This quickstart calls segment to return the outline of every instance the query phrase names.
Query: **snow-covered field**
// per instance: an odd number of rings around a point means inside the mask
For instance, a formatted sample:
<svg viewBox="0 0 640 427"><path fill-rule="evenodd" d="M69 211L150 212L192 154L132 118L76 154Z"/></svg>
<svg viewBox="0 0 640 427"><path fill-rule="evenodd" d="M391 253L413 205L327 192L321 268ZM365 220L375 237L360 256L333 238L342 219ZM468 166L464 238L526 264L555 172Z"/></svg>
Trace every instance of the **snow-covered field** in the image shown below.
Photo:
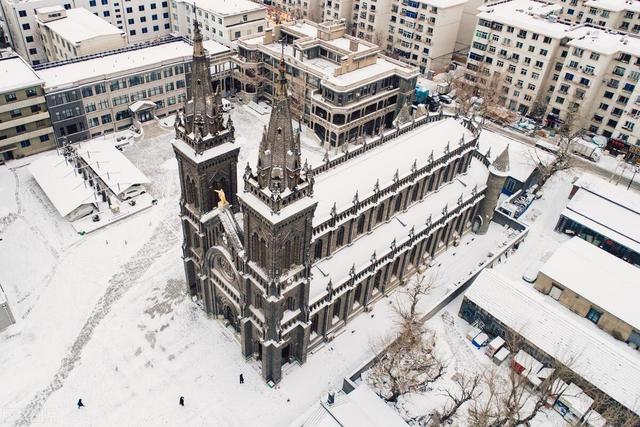
<svg viewBox="0 0 640 427"><path fill-rule="evenodd" d="M0 333L0 425L154 425L286 426L330 389L340 388L343 378L372 356L372 344L392 326L391 296L380 301L371 312L352 320L339 337L313 353L304 366L292 365L285 367L284 379L275 390L268 387L261 378L258 368L244 360L234 334L220 323L207 317L185 294L181 254L182 240L178 217L179 187L176 162L170 143L173 129L150 124L145 127L143 140L129 143L123 152L151 181L149 192L159 203L129 218L85 236L78 235L67 221L60 217L30 174L25 161L0 168L0 279L18 323ZM507 232L498 226L483 239L476 238L472 245L463 244L438 259L438 286L433 297L442 296L450 284L464 279L506 236ZM268 119L239 106L233 113L238 143L242 146L239 175L246 160L254 165L262 125ZM308 138L303 138L304 150L313 164L325 153ZM87 407L79 411L74 404L81 397ZM238 385L238 374L244 373L245 385ZM179 396L185 396L186 407L178 406Z"/></svg>

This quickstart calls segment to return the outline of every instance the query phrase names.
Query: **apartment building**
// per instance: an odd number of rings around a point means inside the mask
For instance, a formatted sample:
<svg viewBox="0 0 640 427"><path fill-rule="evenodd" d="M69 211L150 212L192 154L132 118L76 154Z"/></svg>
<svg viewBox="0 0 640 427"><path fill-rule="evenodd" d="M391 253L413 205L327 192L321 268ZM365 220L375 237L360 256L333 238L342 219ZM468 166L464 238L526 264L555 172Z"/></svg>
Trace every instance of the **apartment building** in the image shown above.
<svg viewBox="0 0 640 427"><path fill-rule="evenodd" d="M299 19L307 19L316 22L321 22L325 6L324 0L265 0L263 4L277 8L286 13L290 18Z"/></svg>
<svg viewBox="0 0 640 427"><path fill-rule="evenodd" d="M321 6L322 10L321 21L338 20L344 19L349 28L353 22L353 12L357 0L324 0Z"/></svg>
<svg viewBox="0 0 640 427"><path fill-rule="evenodd" d="M640 2L636 0L557 0L554 2L563 6L561 17L575 23L585 23L622 31L636 33L640 33Z"/></svg>
<svg viewBox="0 0 640 427"><path fill-rule="evenodd" d="M525 114L545 104L562 69L564 59L570 50L565 46L570 37L577 37L588 30L576 30L570 23L559 20L557 16L561 10L561 6L529 0L513 0L506 2L481 6L475 33L470 48L465 76L469 81L482 86L494 84L499 94L499 103L512 110Z"/></svg>
<svg viewBox="0 0 640 427"><path fill-rule="evenodd" d="M47 59L42 39L38 36L36 17L38 9L56 6L61 6L68 10L74 8L84 8L125 32L128 43L139 43L168 35L171 31L169 7L168 0L0 0L0 5L4 14L8 31L9 41L14 49L29 62L34 65L45 63Z"/></svg>
<svg viewBox="0 0 640 427"><path fill-rule="evenodd" d="M241 93L244 99L272 99L274 83L280 56L284 54L287 75L294 114L311 128L326 148L341 146L362 136L377 134L385 128L393 127L393 122L401 108L408 100L415 88L418 72L416 68L382 55L379 47L372 43L347 35L345 21L331 21L319 24L307 20L273 26L260 36L244 38L238 41L238 55L233 59L237 67L234 71L235 90Z"/></svg>
<svg viewBox="0 0 640 427"><path fill-rule="evenodd" d="M567 53L563 59L563 66L553 89L553 93L549 100L547 113L552 120L565 121L569 114L579 127L603 136L616 139L631 146L640 146L640 86L637 82L640 78L640 38L597 28L582 27L575 30L575 34L567 44Z"/></svg>
<svg viewBox="0 0 640 427"><path fill-rule="evenodd" d="M36 19L39 35L41 37L48 62L80 57L97 53L107 50L112 50L125 47L128 42L123 30L119 29L85 9L79 8L66 10L61 5L46 8L38 9Z"/></svg>
<svg viewBox="0 0 640 427"><path fill-rule="evenodd" d="M152 110L142 120L174 114L187 98L187 89L190 85L191 71L192 45L182 38L174 38L162 41L99 54L79 59L47 64L35 68L44 85L47 105L56 137L64 137L73 142L128 128L133 122L133 115L142 106L151 106ZM210 58L214 85L224 90L230 78L230 48L213 41L208 41L203 44Z"/></svg>
<svg viewBox="0 0 640 427"><path fill-rule="evenodd" d="M43 87L43 82L27 63L18 56L0 57L0 163L52 148L55 144L50 118L46 106Z"/></svg>
<svg viewBox="0 0 640 427"><path fill-rule="evenodd" d="M172 30L185 37L192 38L193 21L194 15L201 24L201 32L205 40L213 40L226 46L235 47L237 40L242 37L262 33L267 26L266 15L266 7L248 0L206 0L202 1L188 0L172 0L171 5Z"/></svg>

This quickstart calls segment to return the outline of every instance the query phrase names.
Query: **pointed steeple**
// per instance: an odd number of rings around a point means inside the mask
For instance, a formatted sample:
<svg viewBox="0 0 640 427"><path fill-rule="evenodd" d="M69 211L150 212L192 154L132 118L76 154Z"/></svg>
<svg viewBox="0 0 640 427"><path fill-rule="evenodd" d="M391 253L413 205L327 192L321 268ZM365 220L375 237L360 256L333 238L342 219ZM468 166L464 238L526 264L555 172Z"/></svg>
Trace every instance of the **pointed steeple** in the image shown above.
<svg viewBox="0 0 640 427"><path fill-rule="evenodd" d="M289 100L287 92L287 85L284 56L280 60L279 71L276 83L272 109L268 127L265 128L261 142L258 163L258 182L261 188L267 187L273 192L279 193L287 189L293 190L300 182L301 159L300 152L300 134L293 129Z"/></svg>
<svg viewBox="0 0 640 427"><path fill-rule="evenodd" d="M491 172L497 174L501 175L508 174L510 169L510 162L508 150L508 145L502 152L492 163L490 168Z"/></svg>

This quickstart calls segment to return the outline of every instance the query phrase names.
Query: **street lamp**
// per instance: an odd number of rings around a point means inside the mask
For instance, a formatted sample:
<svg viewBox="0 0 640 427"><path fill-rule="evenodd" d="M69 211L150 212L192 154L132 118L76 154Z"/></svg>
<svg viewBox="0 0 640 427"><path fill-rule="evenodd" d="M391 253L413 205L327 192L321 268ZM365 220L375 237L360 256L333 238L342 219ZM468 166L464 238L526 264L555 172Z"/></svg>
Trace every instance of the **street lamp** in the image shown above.
<svg viewBox="0 0 640 427"><path fill-rule="evenodd" d="M634 166L632 178L631 178L627 187L627 190L629 190L634 180L637 173L640 172L640 167L638 166Z"/></svg>

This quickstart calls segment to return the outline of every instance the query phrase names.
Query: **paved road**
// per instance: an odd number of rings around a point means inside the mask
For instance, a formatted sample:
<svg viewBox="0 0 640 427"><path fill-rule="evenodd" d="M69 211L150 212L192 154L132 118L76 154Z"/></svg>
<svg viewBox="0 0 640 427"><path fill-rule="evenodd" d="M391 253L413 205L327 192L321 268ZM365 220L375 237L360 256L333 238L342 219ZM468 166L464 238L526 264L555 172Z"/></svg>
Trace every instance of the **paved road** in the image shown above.
<svg viewBox="0 0 640 427"><path fill-rule="evenodd" d="M483 127L494 132L516 140L529 145L534 146L537 139L514 131L509 130L488 121L486 121ZM608 180L612 177L612 171L601 166L595 163L575 155L573 157L576 165L579 169L588 171ZM640 174L639 173L631 186L636 190L640 190ZM626 186L629 182L628 178L622 177L620 183Z"/></svg>

